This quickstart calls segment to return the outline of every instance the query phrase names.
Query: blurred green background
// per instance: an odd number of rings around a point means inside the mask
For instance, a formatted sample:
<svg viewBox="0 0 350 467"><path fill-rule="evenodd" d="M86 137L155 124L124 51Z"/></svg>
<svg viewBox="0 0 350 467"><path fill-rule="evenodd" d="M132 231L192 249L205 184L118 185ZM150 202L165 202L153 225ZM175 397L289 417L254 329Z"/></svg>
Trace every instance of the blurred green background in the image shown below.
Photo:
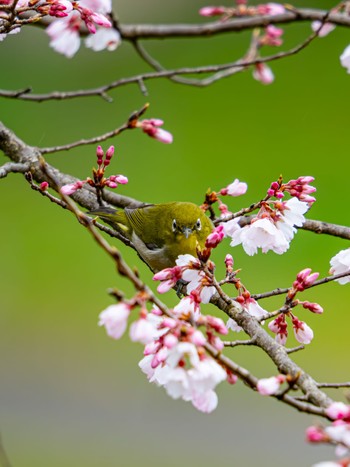
<svg viewBox="0 0 350 467"><path fill-rule="evenodd" d="M239 381L234 388L224 384L218 388L219 406L212 415L201 415L186 402L170 400L163 390L149 384L137 365L142 356L142 346L132 345L126 335L120 342L111 341L97 325L98 313L112 302L105 290L117 286L131 296L133 292L128 283L116 275L112 262L72 217L31 190L21 175L11 175L0 181L0 198L2 218L1 243L0 319L1 385L0 428L6 449L14 467L25 467L187 466L232 465L307 466L318 460L333 458L333 449L310 446L304 442L304 429L317 420L267 398L263 398L246 389ZM27 143L39 146L59 145L103 133L121 125L132 111L149 101L151 105L146 117L162 118L174 137L173 145L164 145L138 132L126 132L118 138L104 143L104 149L114 143L117 151L110 172L129 176L129 185L120 188L120 192L151 203L186 199L200 204L208 187L217 190L238 178L247 182L250 189L244 198L233 199L229 207L234 211L261 198L272 181L282 174L285 180L303 175L314 175L318 198L308 217L348 225L349 158L348 154L350 78L339 62L339 56L350 41L350 31L339 28L330 35L313 43L299 55L271 64L277 80L269 87L254 81L249 70L203 89L182 86L163 80L146 82L149 96L143 96L136 85L112 91L113 104L94 98L40 104L2 99L0 119ZM114 53L96 53L82 48L71 61L49 49L46 33L36 28L26 28L18 35L7 38L1 45L1 89L17 89L32 85L34 92L84 89L150 70L126 42ZM315 339L305 351L295 354L294 359L320 381L349 380L349 357L345 346L349 339L348 288L333 284L305 293L305 299L319 302L326 310L321 317L302 311L296 313L314 329ZM239 246L231 251L244 283L254 293L290 285L298 271L308 266L326 276L331 256L348 246L346 241L300 231L285 256L271 254L247 257ZM144 43L150 52L168 68L219 63L240 58L248 46L250 32L203 39L154 41ZM196 11L206 2L121 0L114 5L122 23L202 22ZM47 156L49 162L78 177L86 177L95 163L95 146L91 146ZM275 369L255 348L229 350L226 354L261 378L275 374ZM309 23L285 27L285 48L296 45L310 33ZM151 276L133 253L122 248L126 258L149 280ZM216 253L214 260L220 266L229 247L227 242ZM329 8L334 3L310 1L296 5ZM282 301L262 302L263 306L272 311ZM341 391L330 393L337 399L343 399ZM297 345L292 335L288 345ZM163 297L174 304L174 296Z"/></svg>

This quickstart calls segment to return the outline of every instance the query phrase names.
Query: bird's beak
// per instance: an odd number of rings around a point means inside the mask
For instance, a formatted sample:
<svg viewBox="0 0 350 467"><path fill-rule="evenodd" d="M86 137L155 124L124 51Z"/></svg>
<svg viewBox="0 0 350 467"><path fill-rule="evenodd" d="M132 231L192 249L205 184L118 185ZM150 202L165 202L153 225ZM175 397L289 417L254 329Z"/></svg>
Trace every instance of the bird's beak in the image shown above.
<svg viewBox="0 0 350 467"><path fill-rule="evenodd" d="M189 227L184 227L182 230L182 232L186 238L187 240L188 238L192 233L192 229Z"/></svg>

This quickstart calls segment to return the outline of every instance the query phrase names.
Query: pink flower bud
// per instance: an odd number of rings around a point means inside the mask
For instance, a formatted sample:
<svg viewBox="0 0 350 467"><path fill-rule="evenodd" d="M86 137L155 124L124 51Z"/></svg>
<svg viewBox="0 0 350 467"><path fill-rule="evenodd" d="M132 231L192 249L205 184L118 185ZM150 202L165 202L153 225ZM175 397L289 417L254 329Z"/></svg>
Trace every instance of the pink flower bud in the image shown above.
<svg viewBox="0 0 350 467"><path fill-rule="evenodd" d="M204 7L199 10L199 15L207 17L216 16L220 15L225 14L226 10L226 8L224 7L206 6L208 7Z"/></svg>
<svg viewBox="0 0 350 467"><path fill-rule="evenodd" d="M199 346L203 346L206 342L206 340L202 332L198 330L195 330L191 336L191 340L194 345Z"/></svg>
<svg viewBox="0 0 350 467"><path fill-rule="evenodd" d="M104 152L101 146L99 145L96 150L97 162L98 166L101 166L103 161Z"/></svg>
<svg viewBox="0 0 350 467"><path fill-rule="evenodd" d="M142 129L142 131L149 135L149 136L162 142L168 144L172 143L173 137L171 133L158 127L162 125L163 121L159 119L146 119L137 123L136 126Z"/></svg>
<svg viewBox="0 0 350 467"><path fill-rule="evenodd" d="M321 314L323 313L323 309L318 303L314 303L307 301L303 301L305 302L301 302L301 303L304 308L309 310L314 313Z"/></svg>
<svg viewBox="0 0 350 467"><path fill-rule="evenodd" d="M47 190L49 186L48 182L45 181L40 184L40 188L42 191L46 191Z"/></svg>
<svg viewBox="0 0 350 467"><path fill-rule="evenodd" d="M127 184L128 182L128 178L125 176L121 175L117 175L115 178L115 181L119 184Z"/></svg>
<svg viewBox="0 0 350 467"><path fill-rule="evenodd" d="M79 189L81 189L85 182L86 181L78 181L72 184L68 184L61 187L60 191L63 195L67 195L68 196L72 194Z"/></svg>
<svg viewBox="0 0 350 467"><path fill-rule="evenodd" d="M227 371L227 380L228 384L235 384L237 382L238 378L235 374L228 370Z"/></svg>
<svg viewBox="0 0 350 467"><path fill-rule="evenodd" d="M307 428L306 433L306 440L311 443L317 443L326 441L328 438L326 434L324 432L322 427L315 426L311 426Z"/></svg>
<svg viewBox="0 0 350 467"><path fill-rule="evenodd" d="M106 166L106 161L110 161L114 154L115 149L113 145L111 146L110 146L106 152L105 159L105 164Z"/></svg>
<svg viewBox="0 0 350 467"><path fill-rule="evenodd" d="M205 245L206 248L213 248L217 247L219 243L223 240L224 236L224 229L223 225L218 225L220 226L215 227L214 231L210 234L209 235L206 240Z"/></svg>
<svg viewBox="0 0 350 467"><path fill-rule="evenodd" d="M226 268L233 268L234 262L232 255L228 254L227 254L225 258L225 262Z"/></svg>

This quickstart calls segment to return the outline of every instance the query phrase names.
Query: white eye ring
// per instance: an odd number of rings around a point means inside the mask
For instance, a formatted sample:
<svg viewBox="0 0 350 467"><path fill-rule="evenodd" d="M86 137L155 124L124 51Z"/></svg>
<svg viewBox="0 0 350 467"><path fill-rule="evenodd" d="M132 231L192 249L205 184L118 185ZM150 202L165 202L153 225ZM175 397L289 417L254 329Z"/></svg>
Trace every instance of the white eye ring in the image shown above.
<svg viewBox="0 0 350 467"><path fill-rule="evenodd" d="M199 231L200 229L201 231L201 220L198 218L196 222L195 228Z"/></svg>
<svg viewBox="0 0 350 467"><path fill-rule="evenodd" d="M172 228L173 232L176 232L177 228L177 223L175 219L172 221Z"/></svg>

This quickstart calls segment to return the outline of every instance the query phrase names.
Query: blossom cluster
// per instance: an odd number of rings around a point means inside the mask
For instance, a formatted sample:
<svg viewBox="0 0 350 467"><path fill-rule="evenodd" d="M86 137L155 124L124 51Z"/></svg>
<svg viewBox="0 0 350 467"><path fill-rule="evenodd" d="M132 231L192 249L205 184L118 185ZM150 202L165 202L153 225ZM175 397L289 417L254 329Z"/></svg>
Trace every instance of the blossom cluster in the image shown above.
<svg viewBox="0 0 350 467"><path fill-rule="evenodd" d="M55 18L49 25L46 30L51 40L50 45L56 51L70 58L77 52L80 46L80 36L83 26L86 27L89 33L85 41L85 45L93 50L98 51L105 49L110 50L115 50L121 42L121 38L119 32L112 27L112 23L109 17L112 7L111 0L80 0L79 2L66 0L48 0L44 2L37 0L19 0L16 4L13 12L7 8L12 4L12 0L0 0L0 10L1 14L0 27L0 32L4 31L0 36L1 41L9 34L19 32L21 25L47 16ZM3 11L1 11L1 5L3 5ZM25 16L30 14L29 19Z"/></svg>
<svg viewBox="0 0 350 467"><path fill-rule="evenodd" d="M186 401L191 401L194 407L203 412L208 413L216 408L218 400L215 388L221 382L225 380L233 384L237 379L231 372L224 368L205 351L205 344L209 343L218 350L222 350L223 346L219 334L227 334L227 329L221 319L209 315L205 316L201 315L198 309L193 315L193 309L189 301L187 308L184 302L166 314L155 306L148 313L142 294L138 294L134 299L128 302L123 301L115 305L111 305L100 314L99 325L104 326L109 336L118 340L125 332L131 311L137 307L141 308L138 319L131 324L129 332L131 340L144 344L144 356L139 365L142 371L146 374L149 381L165 388L168 395L175 399L181 398ZM193 327L194 317L196 325ZM198 328L205 328L203 332Z"/></svg>
<svg viewBox="0 0 350 467"><path fill-rule="evenodd" d="M112 175L106 178L104 175L106 167L108 167L114 154L114 146L110 146L104 156L104 152L101 146L98 146L96 152L97 160L97 164L98 168L93 170L93 179L88 177L84 180L79 180L73 183L67 184L62 186L60 190L62 194L67 195L71 195L76 191L80 189L86 184L100 190L107 186L110 188L117 188L119 184L124 184L128 183L128 179L123 175Z"/></svg>
<svg viewBox="0 0 350 467"><path fill-rule="evenodd" d="M297 231L296 227L302 226L305 221L304 215L315 200L315 198L309 195L317 189L310 184L315 178L308 176L303 176L295 180L291 180L284 184L281 180L273 182L267 192L267 197L259 203L259 211L244 228L240 226L241 218L237 216L231 220L225 221L233 214L228 211L226 204L220 208L222 221L225 236L231 238L231 246L235 246L241 244L248 255L255 255L260 247L263 253L265 253L271 250L278 254L285 253L288 249L291 241ZM230 185L224 189L220 190L219 194L230 194ZM289 194L292 197L286 201L281 201L285 194ZM240 182L236 180L233 184L237 186Z"/></svg>
<svg viewBox="0 0 350 467"><path fill-rule="evenodd" d="M326 427L321 425L310 426L306 431L306 438L308 442L317 444L322 443L328 443L336 446L335 451L336 456L340 458L336 461L333 461L317 463L312 467L331 467L348 466L350 462L350 406L340 402L333 402L326 410L326 415L333 421L331 425Z"/></svg>
<svg viewBox="0 0 350 467"><path fill-rule="evenodd" d="M303 344L309 344L312 340L314 335L312 330L305 322L300 320L290 309L298 305L302 305L306 309L314 313L319 314L323 313L323 308L318 303L296 300L295 298L298 292L301 292L313 285L319 276L318 272L312 273L310 268L306 268L298 273L296 279L288 292L286 300L286 309L278 315L275 319L268 324L269 329L276 335L276 341L285 346L288 335L288 328L287 317L291 319L294 335L297 341Z"/></svg>

